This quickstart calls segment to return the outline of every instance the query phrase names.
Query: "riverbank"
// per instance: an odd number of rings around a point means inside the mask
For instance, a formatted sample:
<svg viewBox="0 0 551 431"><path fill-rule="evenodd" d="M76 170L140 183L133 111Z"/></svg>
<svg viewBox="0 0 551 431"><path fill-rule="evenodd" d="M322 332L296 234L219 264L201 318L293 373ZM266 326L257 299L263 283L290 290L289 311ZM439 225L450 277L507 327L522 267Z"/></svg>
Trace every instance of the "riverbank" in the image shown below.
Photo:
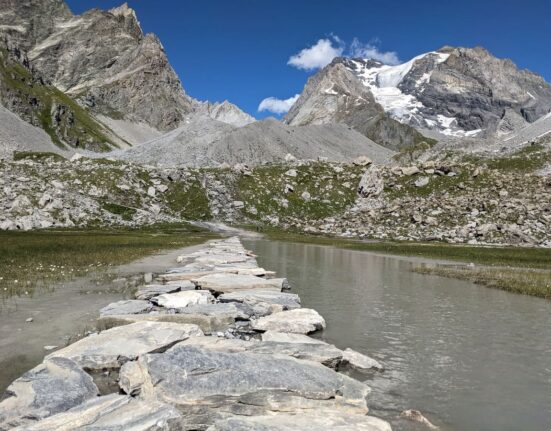
<svg viewBox="0 0 551 431"><path fill-rule="evenodd" d="M551 298L551 249L539 248L499 247L458 245L435 243L388 242L368 241L304 234L272 229L265 229L261 231L268 239L331 246L339 248L372 252L378 254L399 256L422 259L413 271L421 273L466 280L488 287L547 299Z"/></svg>
<svg viewBox="0 0 551 431"><path fill-rule="evenodd" d="M367 398L370 390L367 385L345 374L346 369L361 373L381 372L383 366L371 358L349 349L342 350L306 335L325 328L325 319L314 310L301 307L299 296L286 291L289 287L286 279L275 278L275 274L258 266L255 256L245 250L237 238L212 242L206 247L177 258L179 266L159 276L156 282L139 289L134 300L119 301L102 308L99 319L107 330L92 334L47 356L43 363L14 382L8 389L6 398L0 403L0 429L65 430L83 429L92 424L97 428L106 424L124 429L131 423L134 429L193 430L202 429L217 431L237 429L264 430L269 424L270 430L326 430L338 426L369 431L389 431L390 424L368 415Z"/></svg>
<svg viewBox="0 0 551 431"><path fill-rule="evenodd" d="M65 282L95 273L103 272L106 268L125 264L158 251L180 248L200 243L219 236L202 228L183 223L147 226L139 229L115 228L98 230L90 229L52 229L27 232L13 231L0 231L0 299L5 300L13 296L33 296L36 289L47 288L51 284Z"/></svg>

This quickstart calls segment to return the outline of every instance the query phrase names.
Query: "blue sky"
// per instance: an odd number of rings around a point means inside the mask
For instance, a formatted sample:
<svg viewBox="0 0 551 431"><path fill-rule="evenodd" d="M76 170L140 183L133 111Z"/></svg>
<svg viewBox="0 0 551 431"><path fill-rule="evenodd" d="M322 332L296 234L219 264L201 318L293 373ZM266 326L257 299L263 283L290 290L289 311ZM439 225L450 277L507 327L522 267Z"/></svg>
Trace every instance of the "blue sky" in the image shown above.
<svg viewBox="0 0 551 431"><path fill-rule="evenodd" d="M156 33L163 43L171 63L180 77L187 93L201 100L221 101L227 99L258 118L266 117L270 112L258 112L259 102L268 97L286 99L300 93L307 79L315 70L300 69L320 62L319 51L326 57L332 53L328 44L317 45L317 52L308 52L294 61L295 65L288 65L289 59L304 49L316 45L320 39L327 39L335 50L342 48L347 55L355 38L357 49L384 56L387 61L406 61L414 56L446 45L461 46L484 46L497 56L511 58L520 68L527 68L544 76L547 81L551 81L551 0L463 0L459 1L383 0L199 0L129 0L129 5L135 9L144 31ZM105 9L120 5L122 0L67 0L75 14L94 7Z"/></svg>

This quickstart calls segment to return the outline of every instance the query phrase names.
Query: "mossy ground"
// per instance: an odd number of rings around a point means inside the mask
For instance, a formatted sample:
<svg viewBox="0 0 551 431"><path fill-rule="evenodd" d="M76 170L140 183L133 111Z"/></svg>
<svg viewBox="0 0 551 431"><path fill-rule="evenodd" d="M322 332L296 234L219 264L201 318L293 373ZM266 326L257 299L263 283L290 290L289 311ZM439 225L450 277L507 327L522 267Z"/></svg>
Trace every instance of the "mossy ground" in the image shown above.
<svg viewBox="0 0 551 431"><path fill-rule="evenodd" d="M262 219L268 216L288 217L314 219L322 219L339 213L355 202L358 183L365 168L352 165L342 165L342 171L327 163L314 163L296 167L286 165L279 165L261 166L254 169L252 176L241 176L237 183L237 198L245 203L245 214L252 219ZM295 170L298 176L294 177L285 174L291 169ZM305 200L302 196L304 192L310 193L310 198ZM293 191L286 191L286 185L290 185ZM256 209L257 213L251 212L252 207Z"/></svg>
<svg viewBox="0 0 551 431"><path fill-rule="evenodd" d="M57 282L70 280L77 277L100 271L110 266L121 265L162 250L178 248L201 243L217 235L186 224L177 225L161 225L138 229L68 230L49 230L30 232L0 232L0 297L5 298L24 295L32 296L36 290Z"/></svg>

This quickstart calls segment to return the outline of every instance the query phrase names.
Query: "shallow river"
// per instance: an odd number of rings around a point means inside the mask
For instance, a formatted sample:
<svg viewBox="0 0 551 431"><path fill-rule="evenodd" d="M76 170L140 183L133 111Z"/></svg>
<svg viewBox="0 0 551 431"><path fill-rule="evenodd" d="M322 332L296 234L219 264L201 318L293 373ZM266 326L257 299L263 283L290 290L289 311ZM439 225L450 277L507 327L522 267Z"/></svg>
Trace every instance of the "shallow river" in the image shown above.
<svg viewBox="0 0 551 431"><path fill-rule="evenodd" d="M319 337L342 348L351 347L382 361L388 370L367 380L373 391L369 398L372 413L392 420L395 431L410 426L394 419L403 409L419 409L434 423L446 430L473 431L551 431L551 301L513 294L474 285L467 282L409 272L413 262L402 259L328 247L261 240L246 240L245 245L259 255L259 264L287 277L302 300L303 306L316 309L325 317L328 327Z"/></svg>

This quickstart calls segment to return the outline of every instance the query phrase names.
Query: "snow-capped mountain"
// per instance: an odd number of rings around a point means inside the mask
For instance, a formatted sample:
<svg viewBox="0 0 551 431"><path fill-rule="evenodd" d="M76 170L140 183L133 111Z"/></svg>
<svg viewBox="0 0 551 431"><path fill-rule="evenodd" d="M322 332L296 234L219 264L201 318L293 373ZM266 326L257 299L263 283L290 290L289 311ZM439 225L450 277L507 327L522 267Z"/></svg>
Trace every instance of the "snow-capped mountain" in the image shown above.
<svg viewBox="0 0 551 431"><path fill-rule="evenodd" d="M331 70L344 66L372 96L378 105L395 120L422 130L429 130L453 137L475 137L480 138L499 137L523 128L551 111L551 86L540 76L525 70L520 70L509 60L496 58L483 48L445 48L420 55L405 63L394 66L385 65L372 59L338 58L317 74L327 76ZM294 124L297 118L319 117L319 113L303 111L316 108L305 104L299 99L288 115L287 122ZM351 125L358 122L356 113L349 109L344 111L337 102L334 106L340 121ZM336 86L327 81L321 91L324 97L332 97L337 101L342 95ZM314 97L309 80L304 93L310 98ZM365 99L365 95L356 92L352 94Z"/></svg>

